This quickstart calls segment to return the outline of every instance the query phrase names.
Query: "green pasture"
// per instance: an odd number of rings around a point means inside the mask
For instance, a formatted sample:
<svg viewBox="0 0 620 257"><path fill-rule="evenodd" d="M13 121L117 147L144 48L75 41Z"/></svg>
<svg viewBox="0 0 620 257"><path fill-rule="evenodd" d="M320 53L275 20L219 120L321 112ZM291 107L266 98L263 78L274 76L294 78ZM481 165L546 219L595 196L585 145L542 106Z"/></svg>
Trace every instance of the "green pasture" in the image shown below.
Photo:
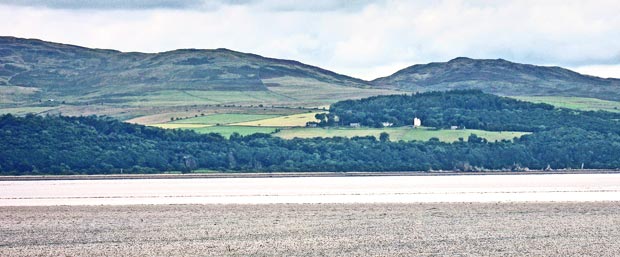
<svg viewBox="0 0 620 257"><path fill-rule="evenodd" d="M414 140L423 141L427 141L432 138L437 138L441 141L448 142L458 141L461 137L464 141L473 133L490 141L511 140L514 138L530 133L526 132L514 132L504 131L500 132L469 129L463 130L437 130L429 128L418 128L414 129L409 127L398 127L396 128L298 128L284 129L273 135L286 139L299 138L330 137L347 137L349 138L357 136L375 136L377 139L382 132L389 133L391 141L401 141L399 140L410 141Z"/></svg>
<svg viewBox="0 0 620 257"><path fill-rule="evenodd" d="M225 105L229 104L244 105L257 105L262 104L269 105L288 100L286 97L267 91L201 91L164 90L138 96L130 96L122 97L120 100L132 106L185 106L189 105L220 104Z"/></svg>
<svg viewBox="0 0 620 257"><path fill-rule="evenodd" d="M315 117L316 113L306 113L290 115L274 117L270 118L253 120L254 121L248 121L244 122L234 123L231 125L244 126L256 126L279 127L301 127L306 126L306 122L317 121Z"/></svg>
<svg viewBox="0 0 620 257"><path fill-rule="evenodd" d="M177 120L168 122L174 124L202 124L206 125L227 124L247 122L257 121L262 120L275 118L281 116L279 115L255 114L210 114L210 115L195 117L187 119Z"/></svg>
<svg viewBox="0 0 620 257"><path fill-rule="evenodd" d="M194 131L205 134L210 133L216 133L221 135L227 138L235 132L241 135L249 135L259 133L263 133L270 134L275 132L278 128L270 127L262 127L240 126L208 126L210 127L194 128L190 128Z"/></svg>
<svg viewBox="0 0 620 257"><path fill-rule="evenodd" d="M6 114L11 113L9 114L19 115L23 115L31 113L35 114L40 113L56 108L57 107L19 107L15 108L4 108L0 109L0 115Z"/></svg>
<svg viewBox="0 0 620 257"><path fill-rule="evenodd" d="M195 124L175 123L160 123L158 124L153 124L149 126L152 126L157 127L165 129L186 129L201 128L211 126L213 125L199 124Z"/></svg>
<svg viewBox="0 0 620 257"><path fill-rule="evenodd" d="M511 98L537 103L545 103L556 106L556 107L573 109L589 111L595 111L600 110L614 112L620 112L620 102L615 101L603 100L594 98L578 97L549 96L548 96L516 96Z"/></svg>

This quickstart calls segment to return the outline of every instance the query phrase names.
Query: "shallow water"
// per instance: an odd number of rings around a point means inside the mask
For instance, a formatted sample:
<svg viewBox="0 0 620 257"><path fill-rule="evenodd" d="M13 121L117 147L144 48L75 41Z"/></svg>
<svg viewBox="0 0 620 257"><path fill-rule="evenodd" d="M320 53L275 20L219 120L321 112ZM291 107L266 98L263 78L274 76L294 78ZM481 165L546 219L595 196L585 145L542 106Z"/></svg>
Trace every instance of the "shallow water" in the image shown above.
<svg viewBox="0 0 620 257"><path fill-rule="evenodd" d="M412 203L435 202L537 202L596 201L620 201L620 174L546 174L544 175L478 175L456 176L393 176L353 177L304 177L282 178L228 178L206 179L142 179L120 180L67 180L45 181L0 181L0 206L90 205L163 204L226 204L230 203L253 204L284 203Z"/></svg>

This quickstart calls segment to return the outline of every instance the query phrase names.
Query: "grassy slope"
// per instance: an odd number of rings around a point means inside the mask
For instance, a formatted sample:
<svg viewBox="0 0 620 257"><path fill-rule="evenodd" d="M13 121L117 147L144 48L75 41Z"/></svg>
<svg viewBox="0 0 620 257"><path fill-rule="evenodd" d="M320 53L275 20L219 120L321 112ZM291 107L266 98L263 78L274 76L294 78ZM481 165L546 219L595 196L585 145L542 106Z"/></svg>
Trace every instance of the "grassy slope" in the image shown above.
<svg viewBox="0 0 620 257"><path fill-rule="evenodd" d="M318 112L280 116L274 115L240 114L215 114L153 125L159 127L169 129L190 129L200 133L217 133L227 137L236 132L242 135L247 135L257 133L268 133L286 139L299 138L334 137L374 136L378 139L381 132L389 133L391 141L409 141L413 140L426 141L432 138L436 138L447 143L457 141L461 138L465 140L473 133L490 141L495 141L504 139L509 140L529 133L521 132L498 132L468 129L464 130L436 130L429 128L421 128L413 129L409 127L381 128L350 128L346 127L334 128L308 128L304 127L307 121L315 121L314 115ZM225 126L212 126L218 123Z"/></svg>
<svg viewBox="0 0 620 257"><path fill-rule="evenodd" d="M0 115L6 114L10 113L16 115L23 115L31 113L36 114L45 112L54 109L54 107L16 107L14 108L8 108L0 109Z"/></svg>
<svg viewBox="0 0 620 257"><path fill-rule="evenodd" d="M141 53L125 53L112 50L92 49L43 41L0 36L0 51L7 54L0 56L0 108L31 107L45 107L47 103L38 101L50 99L68 103L56 111L67 115L102 114L124 119L131 119L146 115L156 115L152 108L160 108L159 114L169 112L180 113L173 108L181 107L204 106L203 111L211 105L259 106L312 107L324 106L340 100L395 93L395 91L371 88L368 82L294 61L275 59L223 49L210 50L186 49L153 54ZM111 112L91 106L106 106ZM4 109L4 112L17 113L15 109Z"/></svg>
<svg viewBox="0 0 620 257"><path fill-rule="evenodd" d="M195 90L188 91L172 90L164 90L148 93L144 95L121 97L118 100L132 106L174 106L197 105L203 105L207 104L214 105L218 104L233 105L254 105L265 104L270 105L279 103L285 101L286 98L268 91L247 92L241 91L211 91L207 90L203 91Z"/></svg>
<svg viewBox="0 0 620 257"><path fill-rule="evenodd" d="M178 124L203 124L207 125L226 124L245 122L249 122L268 119L279 117L279 115L250 114L213 114L211 115L201 116L187 119L177 120L169 123Z"/></svg>
<svg viewBox="0 0 620 257"><path fill-rule="evenodd" d="M329 83L319 81L312 79L286 76L277 78L263 79L269 91L275 94L285 97L284 105L291 106L297 106L320 107L343 100L364 98L377 95L396 94L401 94L402 92L391 90L348 87L344 87Z"/></svg>
<svg viewBox="0 0 620 257"><path fill-rule="evenodd" d="M407 127L400 127L396 128L307 128L298 128L282 130L274 135L282 138L291 139L296 137L301 138L326 137L343 137L366 136L374 136L378 139L381 132L387 132L390 136L390 141L401 141L399 140L409 141L413 140L426 141L434 137L445 142L451 142L458 141L460 137L467 141L468 136L472 134L485 138L490 141L503 140L501 139L511 140L515 137L519 137L529 133L521 132L497 132L467 129L465 130L437 130L426 128L420 128L414 129Z"/></svg>
<svg viewBox="0 0 620 257"><path fill-rule="evenodd" d="M257 133L263 133L270 134L275 132L278 129L274 127L262 127L240 126L207 126L209 127L195 128L191 129L197 132L206 134L209 133L216 133L228 138L231 134L236 133L243 135L249 135Z"/></svg>
<svg viewBox="0 0 620 257"><path fill-rule="evenodd" d="M559 67L550 67L516 63L500 59L493 60L489 59L473 59L461 57L449 61L415 65L401 70L387 77L377 79L371 82L379 87L415 91L443 91L455 89L479 89L488 93L509 96L517 95L538 96L559 96L586 97L611 100L620 100L620 79L607 79L579 74L573 71Z"/></svg>
<svg viewBox="0 0 620 257"><path fill-rule="evenodd" d="M185 129L202 128L211 126L213 125L201 124L196 124L178 123L161 123L157 124L152 124L151 126L157 127L165 129Z"/></svg>
<svg viewBox="0 0 620 257"><path fill-rule="evenodd" d="M315 119L316 111L311 113L307 113L291 115L252 121L235 123L230 125L245 126L258 126L279 127L294 127L305 126L307 122L318 121Z"/></svg>
<svg viewBox="0 0 620 257"><path fill-rule="evenodd" d="M511 98L537 103L545 103L553 105L557 107L575 109L579 110L594 111L600 110L604 111L615 112L620 112L620 102L616 101L603 100L594 98L576 97L548 96L515 96Z"/></svg>

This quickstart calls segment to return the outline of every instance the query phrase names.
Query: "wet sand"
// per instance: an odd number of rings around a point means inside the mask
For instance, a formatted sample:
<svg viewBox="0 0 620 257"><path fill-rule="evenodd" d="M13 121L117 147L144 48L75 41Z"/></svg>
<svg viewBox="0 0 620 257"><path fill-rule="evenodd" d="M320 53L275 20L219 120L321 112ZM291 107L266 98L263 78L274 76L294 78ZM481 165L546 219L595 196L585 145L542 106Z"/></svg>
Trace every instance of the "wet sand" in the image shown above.
<svg viewBox="0 0 620 257"><path fill-rule="evenodd" d="M620 256L620 202L575 202L549 203L435 203L399 204L247 204L168 205L0 207L0 256L246 256L261 255L314 256L319 255L342 256L400 256L423 255L460 256L464 255L503 256Z"/></svg>
<svg viewBox="0 0 620 257"><path fill-rule="evenodd" d="M8 181L0 181L0 256L318 256L401 256L424 255L457 256L620 256L620 174L544 174L536 175L402 176L172 179Z"/></svg>
<svg viewBox="0 0 620 257"><path fill-rule="evenodd" d="M542 174L538 175L479 175L457 176L383 176L361 177L309 177L263 178L170 179L94 180L5 181L0 181L0 206L92 205L172 204L255 204L292 203L414 203L437 202L540 202L589 201L620 201L620 174Z"/></svg>

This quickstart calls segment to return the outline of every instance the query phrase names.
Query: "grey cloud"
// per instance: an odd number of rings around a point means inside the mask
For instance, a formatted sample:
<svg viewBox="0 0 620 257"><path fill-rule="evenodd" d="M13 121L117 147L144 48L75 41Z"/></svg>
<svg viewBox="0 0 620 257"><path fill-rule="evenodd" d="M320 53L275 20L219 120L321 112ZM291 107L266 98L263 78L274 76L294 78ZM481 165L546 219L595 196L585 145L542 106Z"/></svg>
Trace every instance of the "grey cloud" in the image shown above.
<svg viewBox="0 0 620 257"><path fill-rule="evenodd" d="M320 0L306 1L284 0L264 0L259 2L263 7L272 11L297 11L314 12L337 11L344 11L349 12L354 11L358 11L371 4L382 4L386 1L380 0Z"/></svg>
<svg viewBox="0 0 620 257"><path fill-rule="evenodd" d="M1 33L22 37L34 37L46 40L102 48L111 48L126 51L158 52L180 48L213 48L224 47L278 58L293 59L335 70L346 74L369 79L386 75L411 64L450 60L458 56L477 58L501 58L516 62L573 67L602 65L620 67L620 34L616 33L620 23L618 0L551 0L547 1L527 0L499 1L477 0L468 1L456 0L376 0L193 0L183 1L161 0L110 0L106 1L34 0L0 0L0 17L8 17L0 25ZM133 12L116 13L112 10L129 10ZM101 11L89 13L84 9ZM33 8L15 8L15 6L25 6Z"/></svg>
<svg viewBox="0 0 620 257"><path fill-rule="evenodd" d="M204 0L0 0L0 4L34 7L40 7L56 9L90 9L113 10L130 10L153 9L186 9L202 7L204 4Z"/></svg>
<svg viewBox="0 0 620 257"><path fill-rule="evenodd" d="M299 11L312 12L335 11L354 11L359 10L372 3L381 3L385 0L321 0L305 1L283 0L0 0L0 4L58 9L84 9L107 10L137 10L160 9L185 9L214 10L224 6L246 6L257 7L264 10L271 11Z"/></svg>

